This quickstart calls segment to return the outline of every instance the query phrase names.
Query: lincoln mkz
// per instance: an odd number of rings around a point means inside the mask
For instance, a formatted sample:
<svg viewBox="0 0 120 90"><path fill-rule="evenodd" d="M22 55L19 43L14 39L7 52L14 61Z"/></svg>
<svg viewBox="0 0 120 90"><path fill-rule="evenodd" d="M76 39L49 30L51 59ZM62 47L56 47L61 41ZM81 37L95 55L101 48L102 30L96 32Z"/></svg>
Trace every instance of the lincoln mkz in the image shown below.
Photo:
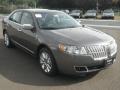
<svg viewBox="0 0 120 90"><path fill-rule="evenodd" d="M58 71L59 72L66 74L73 75L79 75L82 73L87 73L99 71L111 65L112 65L116 58L117 50L117 46L116 42L114 38L98 30L82 25L77 21L67 14L63 12L55 10L41 9L19 9L21 10L16 10L12 12L9 16L3 19L2 23L3 29L3 33L5 46L9 48L18 47L22 48L22 49L38 58L41 70L46 74L51 76L52 75L56 75Z"/></svg>

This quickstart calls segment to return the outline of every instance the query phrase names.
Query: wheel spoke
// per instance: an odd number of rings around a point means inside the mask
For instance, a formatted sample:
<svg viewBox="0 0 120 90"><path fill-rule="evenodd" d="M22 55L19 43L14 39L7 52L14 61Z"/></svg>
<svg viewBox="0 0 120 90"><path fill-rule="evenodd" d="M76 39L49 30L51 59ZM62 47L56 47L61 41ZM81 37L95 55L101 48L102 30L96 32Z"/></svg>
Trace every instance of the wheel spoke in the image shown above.
<svg viewBox="0 0 120 90"><path fill-rule="evenodd" d="M43 63L45 63L44 58L42 57L40 57L40 61L41 65Z"/></svg>
<svg viewBox="0 0 120 90"><path fill-rule="evenodd" d="M42 64L42 68L44 71L45 67L45 64Z"/></svg>
<svg viewBox="0 0 120 90"><path fill-rule="evenodd" d="M48 64L47 63L47 67L50 71L51 68L52 67Z"/></svg>
<svg viewBox="0 0 120 90"><path fill-rule="evenodd" d="M50 58L48 58L47 63L47 64L51 64L51 62Z"/></svg>
<svg viewBox="0 0 120 90"><path fill-rule="evenodd" d="M46 59L46 53L42 53L43 58Z"/></svg>
<svg viewBox="0 0 120 90"><path fill-rule="evenodd" d="M46 70L48 73L50 71L49 67L47 67Z"/></svg>

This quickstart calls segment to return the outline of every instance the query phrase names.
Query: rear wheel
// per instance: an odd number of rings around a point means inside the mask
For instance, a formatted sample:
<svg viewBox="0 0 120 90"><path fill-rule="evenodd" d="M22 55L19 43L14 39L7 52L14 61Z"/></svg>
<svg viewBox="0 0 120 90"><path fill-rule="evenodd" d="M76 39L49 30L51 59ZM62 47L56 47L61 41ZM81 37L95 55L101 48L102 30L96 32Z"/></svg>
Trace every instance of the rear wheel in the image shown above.
<svg viewBox="0 0 120 90"><path fill-rule="evenodd" d="M39 60L40 66L43 72L46 74L50 76L55 76L57 73L57 68L54 57L53 56L49 49L45 48L42 48L39 53Z"/></svg>
<svg viewBox="0 0 120 90"><path fill-rule="evenodd" d="M4 43L6 47L10 48L14 47L14 46L10 39L9 35L5 32L4 35Z"/></svg>

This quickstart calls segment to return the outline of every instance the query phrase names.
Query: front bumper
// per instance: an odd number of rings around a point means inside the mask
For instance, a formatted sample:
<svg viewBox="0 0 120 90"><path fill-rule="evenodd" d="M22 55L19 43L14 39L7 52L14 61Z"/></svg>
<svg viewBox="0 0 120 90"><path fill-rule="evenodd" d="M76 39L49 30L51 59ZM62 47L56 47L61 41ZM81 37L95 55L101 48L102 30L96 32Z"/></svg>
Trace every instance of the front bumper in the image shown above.
<svg viewBox="0 0 120 90"><path fill-rule="evenodd" d="M60 51L53 51L53 54L55 58L58 68L61 73L72 75L80 75L82 73L87 73L94 72L104 69L112 64L114 63L112 62L114 62L116 58L116 54L109 58L105 60L105 59L103 60L95 61L92 57L88 56L81 56L71 55L59 52Z"/></svg>
<svg viewBox="0 0 120 90"><path fill-rule="evenodd" d="M83 18L97 18L97 16L86 16Z"/></svg>
<svg viewBox="0 0 120 90"><path fill-rule="evenodd" d="M74 18L80 18L82 16L78 15L69 15L72 16Z"/></svg>
<svg viewBox="0 0 120 90"><path fill-rule="evenodd" d="M114 16L102 16L102 19L114 19Z"/></svg>

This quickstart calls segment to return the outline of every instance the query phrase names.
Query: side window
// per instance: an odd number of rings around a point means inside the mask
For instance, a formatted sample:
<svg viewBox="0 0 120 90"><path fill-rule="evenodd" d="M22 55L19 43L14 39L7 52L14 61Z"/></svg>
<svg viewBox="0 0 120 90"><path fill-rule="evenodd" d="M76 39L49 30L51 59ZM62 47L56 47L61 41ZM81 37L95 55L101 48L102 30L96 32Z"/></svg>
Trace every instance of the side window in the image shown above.
<svg viewBox="0 0 120 90"><path fill-rule="evenodd" d="M22 12L15 12L12 16L11 15L9 19L12 21L17 22L15 23L20 23L20 19L21 19Z"/></svg>
<svg viewBox="0 0 120 90"><path fill-rule="evenodd" d="M24 24L29 24L34 25L33 18L31 14L26 12L24 12L22 17L21 22L22 26Z"/></svg>

